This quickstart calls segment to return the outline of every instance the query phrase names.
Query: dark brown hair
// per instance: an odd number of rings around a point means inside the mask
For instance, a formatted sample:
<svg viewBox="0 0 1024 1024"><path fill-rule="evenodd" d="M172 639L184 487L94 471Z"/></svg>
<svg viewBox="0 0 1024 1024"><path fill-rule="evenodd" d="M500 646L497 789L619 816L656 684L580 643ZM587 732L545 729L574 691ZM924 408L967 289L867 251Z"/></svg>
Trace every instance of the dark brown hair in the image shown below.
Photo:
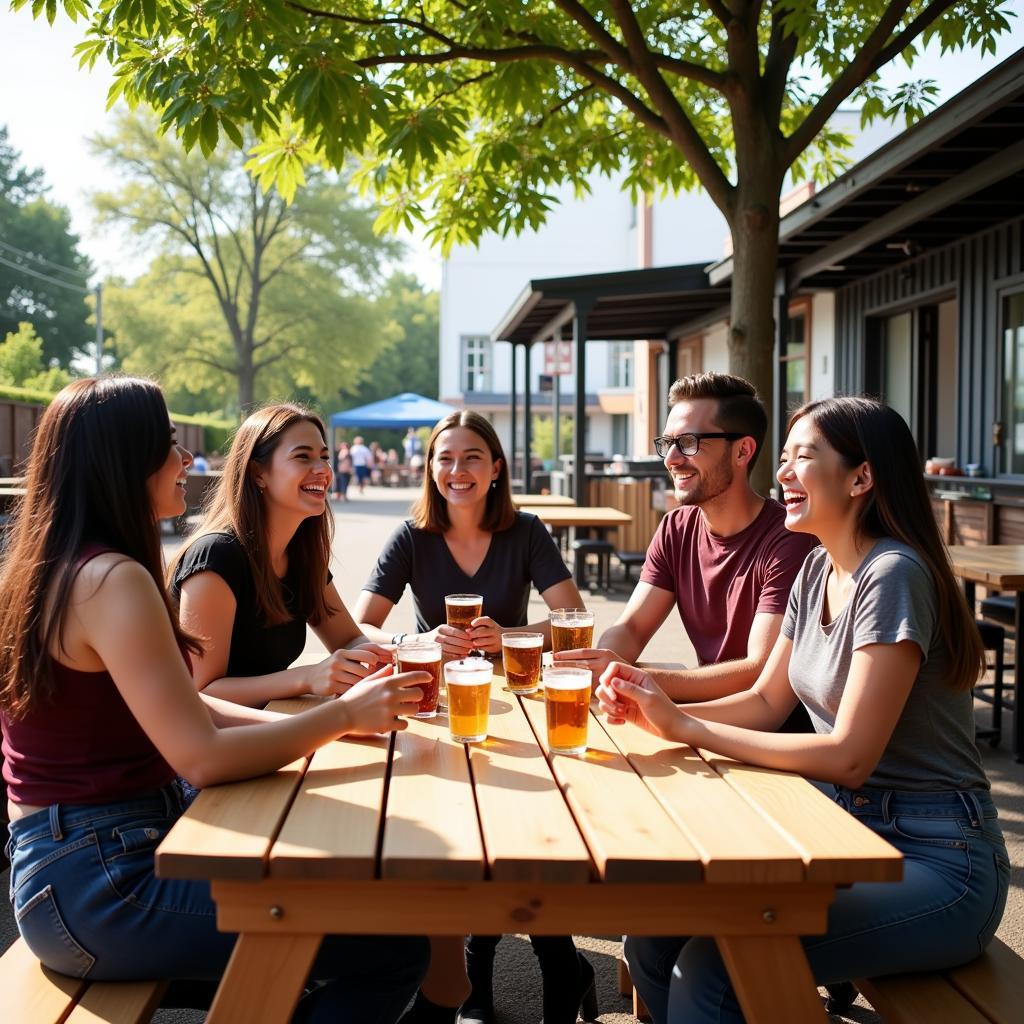
<svg viewBox="0 0 1024 1024"><path fill-rule="evenodd" d="M808 416L825 441L837 452L848 467L853 468L867 462L871 469L874 485L866 494L860 510L858 528L864 537L891 537L913 548L927 565L937 592L938 634L946 645L952 663L951 682L955 689L970 689L984 670L984 649L974 619L953 574L947 551L941 540L921 470L917 447L906 421L895 410L876 400L858 397L836 397L806 404L791 416L787 431L800 419Z"/></svg>
<svg viewBox="0 0 1024 1024"><path fill-rule="evenodd" d="M442 533L450 527L447 503L438 490L433 478L432 471L436 445L439 437L444 431L456 427L464 427L473 431L485 442L493 461L501 463L494 486L488 489L485 511L481 526L484 530L493 533L508 529L515 523L515 508L512 502L509 467L499 439L491 423L476 411L460 410L450 414L436 424L430 436L427 446L422 492L412 509L412 517L416 528Z"/></svg>
<svg viewBox="0 0 1024 1024"><path fill-rule="evenodd" d="M297 422L308 422L315 425L326 446L326 431L323 421L313 411L295 404L283 403L264 406L251 413L238 428L226 459L221 481L211 496L205 513L193 539L215 533L232 532L247 554L254 580L256 605L267 625L277 625L291 620L292 616L287 609L280 581L274 571L267 543L266 499L261 496L253 471L254 464L267 468L284 433ZM326 506L322 515L309 517L300 524L287 548L290 568L297 564L302 570L294 576L299 586L298 605L306 619L315 626L338 610L329 605L324 594L332 546L334 519ZM187 548L174 559L169 572L171 579Z"/></svg>
<svg viewBox="0 0 1024 1024"><path fill-rule="evenodd" d="M172 443L171 425L163 394L154 382L124 375L75 380L56 395L39 421L25 473L25 494L13 512L9 544L0 573L0 705L15 718L54 694L53 650L63 651L63 614L79 567L78 557L88 545L101 545L135 560L147 570L163 596L176 638L182 646L198 654L200 645L180 629L164 586L159 530L146 481L166 463Z"/></svg>
<svg viewBox="0 0 1024 1024"><path fill-rule="evenodd" d="M761 452L767 431L768 421L765 408L757 396L756 389L749 381L735 375L713 372L706 372L691 375L678 379L671 385L668 396L668 403L670 407L682 401L710 399L718 402L714 420L724 431L739 433L752 438L755 442L755 452L747 464L748 476L752 470Z"/></svg>

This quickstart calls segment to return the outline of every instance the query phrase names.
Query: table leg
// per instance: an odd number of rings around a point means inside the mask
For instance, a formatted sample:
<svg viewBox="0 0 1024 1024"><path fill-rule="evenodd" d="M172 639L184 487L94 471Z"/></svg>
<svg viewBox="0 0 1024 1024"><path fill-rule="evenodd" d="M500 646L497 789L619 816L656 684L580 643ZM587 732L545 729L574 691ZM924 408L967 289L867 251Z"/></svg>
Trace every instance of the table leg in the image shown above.
<svg viewBox="0 0 1024 1024"><path fill-rule="evenodd" d="M1024 635L1021 631L1024 624L1024 590L1018 590L1016 594L1015 613L1015 635L1014 682L1013 686L1014 704L1012 742L1012 752L1016 763L1024 763L1024 709L1020 703L1024 689L1022 682L1024 675Z"/></svg>
<svg viewBox="0 0 1024 1024"><path fill-rule="evenodd" d="M730 976L746 1020L750 1024L778 1024L781 1020L791 1024L823 1024L827 1018L800 941L796 936L782 936L775 938L731 937L716 937L716 941Z"/></svg>
<svg viewBox="0 0 1024 1024"><path fill-rule="evenodd" d="M241 934L238 939L206 1020L207 1024L251 1024L256 1021L268 1024L290 1021L322 940L322 935L289 935Z"/></svg>

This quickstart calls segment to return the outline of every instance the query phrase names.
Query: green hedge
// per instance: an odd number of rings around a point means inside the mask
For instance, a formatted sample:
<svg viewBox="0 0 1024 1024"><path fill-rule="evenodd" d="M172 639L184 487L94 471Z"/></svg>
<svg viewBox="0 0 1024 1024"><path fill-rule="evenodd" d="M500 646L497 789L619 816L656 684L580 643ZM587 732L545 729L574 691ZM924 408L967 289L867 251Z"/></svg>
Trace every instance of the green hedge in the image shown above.
<svg viewBox="0 0 1024 1024"><path fill-rule="evenodd" d="M175 422L195 425L203 427L204 449L207 454L226 451L227 445L238 426L235 422L208 415L192 415L170 413ZM0 385L0 399L47 406L53 397L53 393L9 385Z"/></svg>

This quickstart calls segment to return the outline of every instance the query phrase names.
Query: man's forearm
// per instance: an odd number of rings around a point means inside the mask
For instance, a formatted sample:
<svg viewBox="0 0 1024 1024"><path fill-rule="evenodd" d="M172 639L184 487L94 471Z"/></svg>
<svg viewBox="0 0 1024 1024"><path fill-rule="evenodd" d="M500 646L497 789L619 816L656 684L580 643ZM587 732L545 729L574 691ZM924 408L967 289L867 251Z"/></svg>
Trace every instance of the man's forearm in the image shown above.
<svg viewBox="0 0 1024 1024"><path fill-rule="evenodd" d="M595 646L602 649L613 650L621 660L631 663L635 663L646 645L646 640L642 640L634 635L633 631L627 625L613 625L602 634Z"/></svg>
<svg viewBox="0 0 1024 1024"><path fill-rule="evenodd" d="M644 669L672 700L678 703L701 702L712 700L747 690L756 682L762 666L746 658L688 669L675 670L667 669Z"/></svg>

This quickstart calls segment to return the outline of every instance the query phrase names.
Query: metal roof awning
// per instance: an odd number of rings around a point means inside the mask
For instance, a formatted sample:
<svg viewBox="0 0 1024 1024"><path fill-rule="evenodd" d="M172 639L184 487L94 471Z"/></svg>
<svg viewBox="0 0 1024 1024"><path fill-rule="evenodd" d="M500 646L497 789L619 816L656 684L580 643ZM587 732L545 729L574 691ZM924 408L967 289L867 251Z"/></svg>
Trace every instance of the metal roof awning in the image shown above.
<svg viewBox="0 0 1024 1024"><path fill-rule="evenodd" d="M815 196L784 217L780 224L779 269L785 271L790 292L799 287L837 288L926 251L936 249L1024 213L1024 53L1022 49L904 133L863 160ZM732 277L734 262L730 257L709 268L709 281L721 285Z"/></svg>
<svg viewBox="0 0 1024 1024"><path fill-rule="evenodd" d="M528 346L551 338L572 320L577 310L586 309L586 340L620 341L665 339L674 336L684 325L728 306L730 293L728 284L714 286L709 282L705 263L618 272L531 280L491 334L492 340Z"/></svg>

